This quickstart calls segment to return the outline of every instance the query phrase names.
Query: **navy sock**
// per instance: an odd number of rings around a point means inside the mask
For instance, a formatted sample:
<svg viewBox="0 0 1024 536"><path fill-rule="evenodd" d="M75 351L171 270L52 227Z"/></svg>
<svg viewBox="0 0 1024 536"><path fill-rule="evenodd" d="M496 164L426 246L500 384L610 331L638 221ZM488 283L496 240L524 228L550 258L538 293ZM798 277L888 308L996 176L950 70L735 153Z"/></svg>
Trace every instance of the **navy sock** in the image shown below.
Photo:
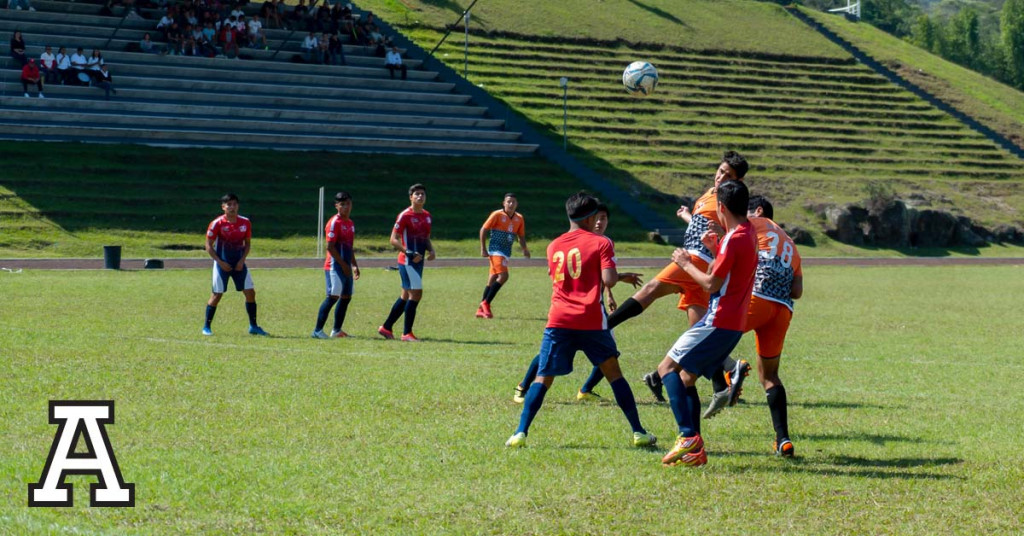
<svg viewBox="0 0 1024 536"><path fill-rule="evenodd" d="M661 381L668 396L670 406L676 421L678 429L681 433L685 425L688 412L685 405L685 387L677 372L671 372L666 375L661 377Z"/></svg>
<svg viewBox="0 0 1024 536"><path fill-rule="evenodd" d="M489 304L491 303L501 288L502 287L502 283L495 281L489 288L489 292L484 300Z"/></svg>
<svg viewBox="0 0 1024 536"><path fill-rule="evenodd" d="M405 309L404 330L403 334L407 335L413 333L413 326L415 319L418 302L410 299L406 304Z"/></svg>
<svg viewBox="0 0 1024 536"><path fill-rule="evenodd" d="M208 328L211 326L217 307L212 305L207 305L205 313L205 327Z"/></svg>
<svg viewBox="0 0 1024 536"><path fill-rule="evenodd" d="M634 395L628 382L622 377L610 383L617 403L629 422L633 432L646 433L640 422Z"/></svg>
<svg viewBox="0 0 1024 536"><path fill-rule="evenodd" d="M689 423L685 423L684 429L680 430L685 437L689 437L700 434L701 403L698 392L695 386L686 387L685 393L686 401L686 405L689 410Z"/></svg>
<svg viewBox="0 0 1024 536"><path fill-rule="evenodd" d="M719 369L712 372L710 377L713 387L714 392L721 392L729 387L724 377L724 373L722 369Z"/></svg>
<svg viewBox="0 0 1024 536"><path fill-rule="evenodd" d="M399 297L393 305L390 312L383 325L386 330L391 331L394 324L403 313L407 303Z"/></svg>
<svg viewBox="0 0 1024 536"><path fill-rule="evenodd" d="M738 362L730 357L732 356L728 356L723 360L722 369L725 372L731 372Z"/></svg>
<svg viewBox="0 0 1024 536"><path fill-rule="evenodd" d="M490 287L489 285L485 287L485 288L482 295L481 302L487 301L486 300L490 292Z"/></svg>
<svg viewBox="0 0 1024 536"><path fill-rule="evenodd" d="M250 326L257 326L257 306L255 302L246 302L245 306L249 319Z"/></svg>
<svg viewBox="0 0 1024 536"><path fill-rule="evenodd" d="M315 329L315 331L321 331L325 324L330 311L337 299L337 297L331 296L327 296L319 308Z"/></svg>
<svg viewBox="0 0 1024 536"><path fill-rule="evenodd" d="M581 392L588 393L592 391L604 378L604 375L598 366L593 366L590 374L580 389Z"/></svg>
<svg viewBox="0 0 1024 536"><path fill-rule="evenodd" d="M632 298L627 298L608 318L608 329L612 329L624 321L641 314L644 310L643 306L637 301Z"/></svg>
<svg viewBox="0 0 1024 536"><path fill-rule="evenodd" d="M521 383L519 385L526 390L535 380L539 367L540 356L538 353L532 360Z"/></svg>
<svg viewBox="0 0 1024 536"><path fill-rule="evenodd" d="M515 433L527 433L532 422L542 405L547 389L542 383L532 383L525 397L523 410L522 411L519 425Z"/></svg>
<svg viewBox="0 0 1024 536"><path fill-rule="evenodd" d="M789 439L787 402L786 391L783 385L779 384L766 391L767 400L777 440L785 439Z"/></svg>
<svg viewBox="0 0 1024 536"><path fill-rule="evenodd" d="M341 329L347 313L347 309L351 300L351 297L344 297L339 300L336 309L333 330L336 331L341 331Z"/></svg>

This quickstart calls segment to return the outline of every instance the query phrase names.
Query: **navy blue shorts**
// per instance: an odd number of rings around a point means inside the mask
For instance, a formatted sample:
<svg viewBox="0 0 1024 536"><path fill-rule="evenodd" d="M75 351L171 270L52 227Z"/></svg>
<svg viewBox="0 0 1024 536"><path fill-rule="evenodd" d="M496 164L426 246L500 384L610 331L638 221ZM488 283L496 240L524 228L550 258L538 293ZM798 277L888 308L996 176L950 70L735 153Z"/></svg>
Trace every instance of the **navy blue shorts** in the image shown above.
<svg viewBox="0 0 1024 536"><path fill-rule="evenodd" d="M406 290L418 290L422 289L422 276L424 264L422 260L418 263L412 263L405 265L399 265L399 270L402 283L402 288Z"/></svg>
<svg viewBox="0 0 1024 536"><path fill-rule="evenodd" d="M339 268L325 270L326 296L352 296L354 289L354 281L353 277L344 275Z"/></svg>
<svg viewBox="0 0 1024 536"><path fill-rule="evenodd" d="M212 272L212 292L216 294L221 294L225 292L227 287L226 283L228 279L233 280L236 291L241 291L255 288L253 282L246 265L243 265L242 271L234 270L230 272L224 272L217 263L214 263Z"/></svg>
<svg viewBox="0 0 1024 536"><path fill-rule="evenodd" d="M598 366L609 358L620 356L611 330L576 330L564 328L545 328L539 355L540 359L537 375L546 377L567 375L572 372L574 357L578 351L582 351L594 366Z"/></svg>
<svg viewBox="0 0 1024 536"><path fill-rule="evenodd" d="M668 356L685 370L693 374L709 377L716 369L720 369L723 361L734 349L743 335L741 331L723 329L704 324L699 322L690 328L680 336L669 351Z"/></svg>

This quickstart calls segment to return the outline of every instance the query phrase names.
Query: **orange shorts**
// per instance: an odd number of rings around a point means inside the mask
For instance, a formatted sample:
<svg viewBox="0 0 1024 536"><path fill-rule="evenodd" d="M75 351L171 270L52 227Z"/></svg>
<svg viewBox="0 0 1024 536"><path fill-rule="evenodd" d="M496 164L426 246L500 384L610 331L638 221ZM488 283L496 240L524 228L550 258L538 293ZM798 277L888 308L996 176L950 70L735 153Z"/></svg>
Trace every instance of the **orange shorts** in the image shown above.
<svg viewBox="0 0 1024 536"><path fill-rule="evenodd" d="M710 298L709 294L692 279L684 270L674 263L670 263L654 278L658 281L680 287L683 292L677 308L684 310L692 306L698 306L707 308ZM692 264L704 273L708 270L708 263L700 257L691 254L690 259Z"/></svg>
<svg viewBox="0 0 1024 536"><path fill-rule="evenodd" d="M773 358L781 355L785 339L793 312L783 304L758 297L752 296L746 320L746 331L754 331L756 335L756 348L758 355L767 358Z"/></svg>
<svg viewBox="0 0 1024 536"><path fill-rule="evenodd" d="M508 272L508 258L500 255L489 255L490 267L489 274L494 275Z"/></svg>

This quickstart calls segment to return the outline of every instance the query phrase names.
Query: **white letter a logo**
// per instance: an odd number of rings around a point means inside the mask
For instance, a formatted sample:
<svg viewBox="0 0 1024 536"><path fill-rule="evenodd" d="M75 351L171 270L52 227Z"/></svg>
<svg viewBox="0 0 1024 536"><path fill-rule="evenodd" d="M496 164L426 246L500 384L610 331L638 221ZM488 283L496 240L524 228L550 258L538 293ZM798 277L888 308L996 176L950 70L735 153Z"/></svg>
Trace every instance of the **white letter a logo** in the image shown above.
<svg viewBox="0 0 1024 536"><path fill-rule="evenodd" d="M55 506L73 506L73 492L72 485L64 482L66 474L83 474L96 476L100 482L90 485L90 506L135 506L134 484L124 482L104 425L114 422L114 401L49 401L49 423L59 425L39 482L28 486L30 507ZM74 450L77 440L84 440L88 452L77 454Z"/></svg>

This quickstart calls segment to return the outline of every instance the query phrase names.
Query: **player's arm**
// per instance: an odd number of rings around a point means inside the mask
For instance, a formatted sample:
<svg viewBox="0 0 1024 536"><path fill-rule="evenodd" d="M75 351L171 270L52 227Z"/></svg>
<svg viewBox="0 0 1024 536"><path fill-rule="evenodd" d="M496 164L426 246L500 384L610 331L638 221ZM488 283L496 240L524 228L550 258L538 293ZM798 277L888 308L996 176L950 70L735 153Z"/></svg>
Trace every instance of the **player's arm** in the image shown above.
<svg viewBox="0 0 1024 536"><path fill-rule="evenodd" d="M609 268L603 268L601 273L602 277L602 283L604 284L605 288L609 289L615 285L619 280L619 275L615 267L611 267Z"/></svg>
<svg viewBox="0 0 1024 536"><path fill-rule="evenodd" d="M791 289L790 297L793 299L798 299L802 297L803 289L803 280L802 275L795 275L792 282Z"/></svg>
<svg viewBox="0 0 1024 536"><path fill-rule="evenodd" d="M688 252L681 248L677 248L672 255L672 260L682 269L703 289L709 293L715 293L723 286L725 279L703 272L690 262L690 256Z"/></svg>
<svg viewBox="0 0 1024 536"><path fill-rule="evenodd" d="M605 302L607 307L610 312L614 312L617 308L617 303L614 298L613 294L610 288L605 287L604 290L606 297Z"/></svg>
<svg viewBox="0 0 1024 536"><path fill-rule="evenodd" d="M637 288L643 284L642 278L642 274L638 273L628 272L622 272L618 274L618 281L623 282L630 284L635 288Z"/></svg>
<svg viewBox="0 0 1024 536"><path fill-rule="evenodd" d="M530 253L528 249L527 244L525 237L525 233L523 233L518 235L519 243L524 257L529 258L531 257Z"/></svg>
<svg viewBox="0 0 1024 536"><path fill-rule="evenodd" d="M688 224L692 221L692 214L688 206L681 206L676 213L677 217L681 219Z"/></svg>
<svg viewBox="0 0 1024 536"><path fill-rule="evenodd" d="M427 260L432 261L436 259L436 253L433 246L432 242L428 237L427 242Z"/></svg>
<svg viewBox="0 0 1024 536"><path fill-rule="evenodd" d="M207 237L206 242L205 249L208 254L223 271L228 272L232 271L231 265L220 259L216 252L214 245L216 238Z"/></svg>
<svg viewBox="0 0 1024 536"><path fill-rule="evenodd" d="M234 269L239 271L243 269L247 258L250 252L251 248L251 238L247 235L244 240L245 246L241 257Z"/></svg>
<svg viewBox="0 0 1024 536"><path fill-rule="evenodd" d="M399 233L399 229L396 224L396 228L392 230L389 242L397 251L404 251L410 262L420 262L416 260L420 255L404 248Z"/></svg>
<svg viewBox="0 0 1024 536"><path fill-rule="evenodd" d="M341 268L343 274L349 277L353 276L352 267L346 262L342 258L340 250L336 241L327 241L327 251L335 261Z"/></svg>
<svg viewBox="0 0 1024 536"><path fill-rule="evenodd" d="M480 246L481 257L488 257L486 242L486 235L488 230L486 226L480 228L479 234Z"/></svg>

